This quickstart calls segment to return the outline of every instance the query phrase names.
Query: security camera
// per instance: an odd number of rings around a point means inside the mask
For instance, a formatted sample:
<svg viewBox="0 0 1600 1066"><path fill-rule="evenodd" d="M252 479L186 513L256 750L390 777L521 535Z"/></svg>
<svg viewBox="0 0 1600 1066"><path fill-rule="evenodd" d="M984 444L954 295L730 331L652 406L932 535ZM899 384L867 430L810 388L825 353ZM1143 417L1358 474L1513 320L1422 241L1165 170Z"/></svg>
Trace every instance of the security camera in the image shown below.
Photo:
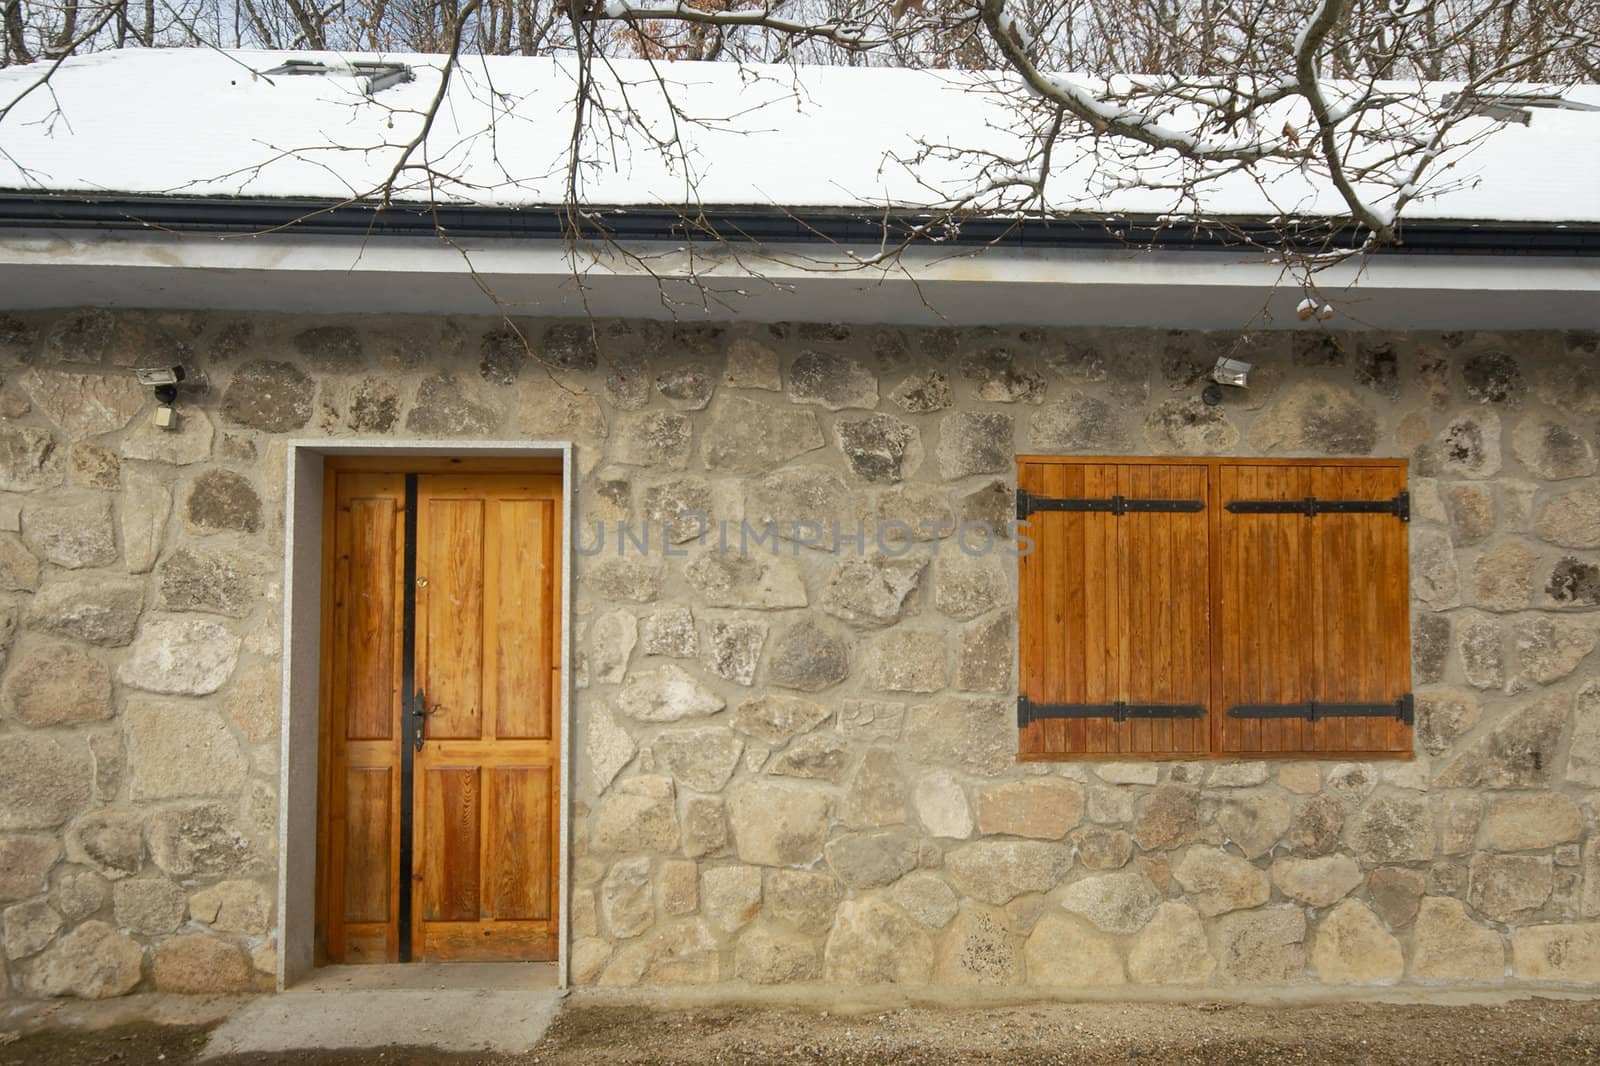
<svg viewBox="0 0 1600 1066"><path fill-rule="evenodd" d="M185 379L185 372L182 366L138 368L134 371L139 384L150 387L174 386Z"/></svg>
<svg viewBox="0 0 1600 1066"><path fill-rule="evenodd" d="M181 365L173 366L136 368L134 372L139 384L152 388L159 405L153 419L155 425L165 430L176 430L178 426L178 417L173 405L177 397L179 383L185 379L185 370Z"/></svg>
<svg viewBox="0 0 1600 1066"><path fill-rule="evenodd" d="M1219 357L1210 374L1211 383L1206 386L1202 393L1202 399L1205 404L1214 406L1220 403L1224 395L1222 386L1246 388L1249 373L1253 368L1252 363L1227 357Z"/></svg>

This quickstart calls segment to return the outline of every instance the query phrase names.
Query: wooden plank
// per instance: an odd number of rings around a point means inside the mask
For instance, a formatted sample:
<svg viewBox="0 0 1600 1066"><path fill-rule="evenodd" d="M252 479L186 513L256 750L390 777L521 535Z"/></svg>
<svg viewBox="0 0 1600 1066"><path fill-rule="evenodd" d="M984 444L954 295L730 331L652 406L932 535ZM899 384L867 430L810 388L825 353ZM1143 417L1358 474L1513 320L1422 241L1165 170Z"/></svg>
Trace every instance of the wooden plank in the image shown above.
<svg viewBox="0 0 1600 1066"><path fill-rule="evenodd" d="M494 923L429 923L419 946L422 959L431 962L468 961L553 961L557 956L557 933L549 922L498 922Z"/></svg>
<svg viewBox="0 0 1600 1066"><path fill-rule="evenodd" d="M563 469L560 456L541 457L404 456L384 455L352 456L342 455L328 457L327 470L345 472L403 474L414 473L425 475L448 474L464 476L501 475L506 474L552 476L558 481Z"/></svg>
<svg viewBox="0 0 1600 1066"><path fill-rule="evenodd" d="M1119 641L1119 619L1123 604L1118 518L1105 514L1085 515L1085 531L1080 580L1085 588L1082 661L1084 701L1103 703L1117 700L1126 687L1122 675L1123 649ZM1109 496L1117 490L1118 467L1100 465L1085 469L1085 495L1098 497ZM1121 738L1110 724L1101 724L1102 743L1087 745L1087 750L1111 754L1120 750Z"/></svg>
<svg viewBox="0 0 1600 1066"><path fill-rule="evenodd" d="M1046 669L1044 702L1075 702L1084 699L1083 641L1084 593L1082 569L1085 516L1069 512L1043 512L1047 525L1054 527L1057 549L1047 560L1046 581L1050 623L1045 640ZM1084 719L1050 719L1046 721L1047 747L1054 752L1106 751L1104 739ZM1085 492L1085 469L1080 466L1048 468L1043 477L1048 495L1057 497L1082 496Z"/></svg>
<svg viewBox="0 0 1600 1066"><path fill-rule="evenodd" d="M418 500L429 516L429 536L419 546L419 584L425 581L426 694L430 707L426 730L427 738L475 738L483 736L484 594L485 501L480 498L460 499L434 496Z"/></svg>
<svg viewBox="0 0 1600 1066"><path fill-rule="evenodd" d="M389 767L356 767L346 774L343 916L345 923L387 923L390 917L391 887L395 882L391 868L390 855L394 827L393 792L393 773Z"/></svg>
<svg viewBox="0 0 1600 1066"><path fill-rule="evenodd" d="M553 768L506 766L489 769L486 882L485 917L503 920L545 920L551 917L554 879L550 833Z"/></svg>
<svg viewBox="0 0 1600 1066"><path fill-rule="evenodd" d="M493 628L496 669L493 679L497 696L493 735L502 738L549 738L553 716L546 679L558 649L552 639L552 589L554 584L553 533L554 501L546 499L526 500L498 500L492 541L496 546L492 600L496 609Z"/></svg>
<svg viewBox="0 0 1600 1066"><path fill-rule="evenodd" d="M354 923L346 926L344 933L344 950L340 961L344 964L377 964L396 961L397 957L393 950L393 930L388 922L378 923Z"/></svg>
<svg viewBox="0 0 1600 1066"><path fill-rule="evenodd" d="M423 873L421 914L425 920L475 921L480 918L481 773L478 767L429 767L423 774L421 805L423 809L421 863Z"/></svg>

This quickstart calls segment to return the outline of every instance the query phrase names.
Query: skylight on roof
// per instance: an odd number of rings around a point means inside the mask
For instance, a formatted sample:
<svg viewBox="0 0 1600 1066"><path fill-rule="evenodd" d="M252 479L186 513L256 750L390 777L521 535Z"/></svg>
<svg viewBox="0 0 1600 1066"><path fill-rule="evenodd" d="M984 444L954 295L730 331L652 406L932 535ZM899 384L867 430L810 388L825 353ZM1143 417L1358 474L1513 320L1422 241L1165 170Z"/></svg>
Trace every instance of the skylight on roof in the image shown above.
<svg viewBox="0 0 1600 1066"><path fill-rule="evenodd" d="M329 64L317 61L291 59L264 73L268 75L311 75L320 76L347 75L365 79L362 88L365 95L373 95L394 85L413 81L415 76L410 66L396 62L374 61L353 61L341 64Z"/></svg>
<svg viewBox="0 0 1600 1066"><path fill-rule="evenodd" d="M1600 106L1569 99L1556 94L1513 93L1497 94L1467 93L1451 93L1444 98L1445 107L1460 107L1470 113L1505 121L1516 122L1525 126L1531 124L1533 109L1590 112L1600 112Z"/></svg>

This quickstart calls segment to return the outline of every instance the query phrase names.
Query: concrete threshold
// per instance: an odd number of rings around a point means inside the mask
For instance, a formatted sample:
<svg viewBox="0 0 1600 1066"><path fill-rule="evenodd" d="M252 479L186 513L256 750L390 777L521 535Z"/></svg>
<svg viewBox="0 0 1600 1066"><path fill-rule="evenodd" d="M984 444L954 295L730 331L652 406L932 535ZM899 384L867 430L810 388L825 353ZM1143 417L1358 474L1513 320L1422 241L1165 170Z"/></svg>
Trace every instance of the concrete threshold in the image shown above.
<svg viewBox="0 0 1600 1066"><path fill-rule="evenodd" d="M460 963L325 967L311 978L279 994L259 997L238 1010L213 1031L200 1058L307 1049L339 1049L419 1046L448 1051L525 1052L537 1043L553 1020L561 999L554 964L508 963Z"/></svg>

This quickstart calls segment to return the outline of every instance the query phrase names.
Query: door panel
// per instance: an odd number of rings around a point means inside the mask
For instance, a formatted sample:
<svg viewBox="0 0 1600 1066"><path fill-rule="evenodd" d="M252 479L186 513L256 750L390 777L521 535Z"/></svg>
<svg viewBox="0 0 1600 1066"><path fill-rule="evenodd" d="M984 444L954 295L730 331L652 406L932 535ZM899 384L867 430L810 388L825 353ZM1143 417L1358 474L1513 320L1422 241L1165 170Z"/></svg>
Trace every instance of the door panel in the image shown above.
<svg viewBox="0 0 1600 1066"><path fill-rule="evenodd" d="M555 956L557 919L559 637L560 477L546 474L415 474L415 582L405 589L407 476L340 468L329 471L323 687L325 717L319 872L322 949L335 962L398 961L402 954L401 922L408 922L411 957L422 959L549 959ZM427 709L419 751L404 718L415 703L402 692L408 591L413 612L412 668ZM409 800L411 868L401 872L400 832ZM401 877L410 878L410 915L402 918ZM402 795L403 768L411 773L412 796Z"/></svg>
<svg viewBox="0 0 1600 1066"><path fill-rule="evenodd" d="M419 818L422 842L418 849L422 868L421 916L426 920L471 921L479 918L481 790L480 771L475 767L428 768L421 784L426 801Z"/></svg>
<svg viewBox="0 0 1600 1066"><path fill-rule="evenodd" d="M552 776L550 767L506 767L490 770L489 810L490 820L486 843L488 868L494 873L489 882L485 913L498 919L547 920L551 917L551 881L540 868L536 856L550 852Z"/></svg>
<svg viewBox="0 0 1600 1066"><path fill-rule="evenodd" d="M558 740L551 679L559 663L557 583L560 517L559 478L529 475L432 475L419 478L417 684L429 701L422 748L417 754L416 876L422 905L415 914L413 940L419 957L430 959L553 958L556 933L555 897Z"/></svg>
<svg viewBox="0 0 1600 1066"><path fill-rule="evenodd" d="M550 739L552 714L550 676L554 666L554 645L547 632L554 582L553 549L555 500L500 500L498 534L491 559L493 586L499 590L494 629L492 669L496 679L492 736L502 739Z"/></svg>
<svg viewBox="0 0 1600 1066"><path fill-rule="evenodd" d="M387 767L357 767L348 771L346 792L347 798L344 898L344 918L347 923L387 923L394 880L390 875L392 841L394 822L392 809L393 775Z"/></svg>
<svg viewBox="0 0 1600 1066"><path fill-rule="evenodd" d="M472 740L483 736L482 722L484 666L483 645L485 586L484 557L484 503L483 499L424 498L419 491L418 566L418 678L429 705L428 737Z"/></svg>
<svg viewBox="0 0 1600 1066"><path fill-rule="evenodd" d="M323 677L327 723L324 738L323 830L319 841L322 944L332 961L392 961L398 959L398 905L401 687L399 674L402 612L404 477L396 474L359 473L332 478L328 537L331 542L324 616L328 634Z"/></svg>

